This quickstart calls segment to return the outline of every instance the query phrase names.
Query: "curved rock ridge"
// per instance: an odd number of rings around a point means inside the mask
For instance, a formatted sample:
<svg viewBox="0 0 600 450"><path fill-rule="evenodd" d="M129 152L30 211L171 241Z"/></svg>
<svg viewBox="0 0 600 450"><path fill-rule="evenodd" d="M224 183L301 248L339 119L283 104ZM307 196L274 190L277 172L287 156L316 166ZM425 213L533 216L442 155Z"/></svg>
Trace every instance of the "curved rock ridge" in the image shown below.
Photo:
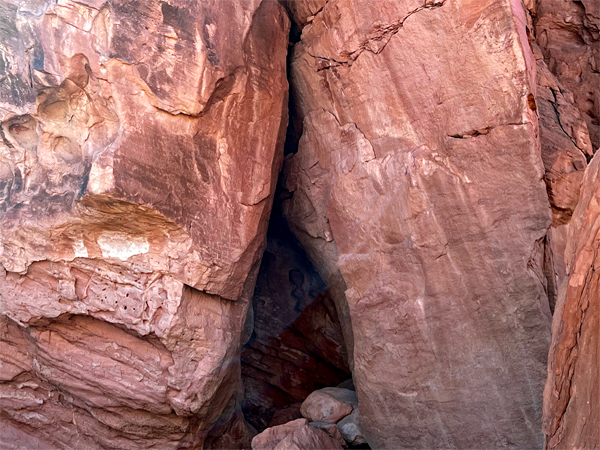
<svg viewBox="0 0 600 450"><path fill-rule="evenodd" d="M455 0L390 2L328 0L318 12L312 7L291 9L294 14L312 13L296 19L305 24L291 63L292 91L303 128L297 152L285 162L285 185L293 196L283 204L289 223L326 281L339 289L333 289L349 350L360 406L362 432L372 448L541 448L541 404L550 334L549 283L544 273L544 243L551 220L541 155L536 104L536 61L528 42L526 12L520 1Z"/></svg>
<svg viewBox="0 0 600 450"><path fill-rule="evenodd" d="M240 392L239 346L264 244L272 197L279 169L287 116L286 56L289 21L282 7L273 1L209 2L158 1L12 1L1 4L0 48L6 77L0 88L0 302L2 318L2 421L8 429L24 428L50 446L65 448L172 448L182 441L184 446L201 446L221 413L239 423L228 428L243 435L245 427L238 407ZM210 446L221 445L213 435Z"/></svg>

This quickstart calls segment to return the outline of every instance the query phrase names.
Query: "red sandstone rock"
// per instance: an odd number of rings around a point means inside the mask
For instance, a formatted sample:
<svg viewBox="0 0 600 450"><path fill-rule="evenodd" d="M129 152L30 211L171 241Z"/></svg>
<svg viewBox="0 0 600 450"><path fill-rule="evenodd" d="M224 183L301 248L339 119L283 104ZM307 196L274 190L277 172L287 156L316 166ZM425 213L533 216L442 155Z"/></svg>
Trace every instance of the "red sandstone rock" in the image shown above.
<svg viewBox="0 0 600 450"><path fill-rule="evenodd" d="M548 378L544 394L544 432L546 436L548 449L597 448L600 444L600 386L597 382L600 378L600 337L599 333L600 315L600 155L596 154L585 173L581 196L570 225L566 251L567 277L561 288L553 320L553 332L548 364Z"/></svg>
<svg viewBox="0 0 600 450"><path fill-rule="evenodd" d="M348 447L336 424L326 422L322 422L316 421L318 422L309 422L309 426L325 431L328 435L335 439L338 443L344 447ZM345 416L348 417L350 416Z"/></svg>
<svg viewBox="0 0 600 450"><path fill-rule="evenodd" d="M313 390L337 384L350 376L346 355L346 351L335 305L323 282L281 217L278 211L274 211L269 228L267 243L252 302L253 306L248 318L250 339L241 351L242 371L245 398L243 409L248 420L259 430L269 426L278 409L294 403L302 402ZM283 423L301 416L287 416L284 412Z"/></svg>
<svg viewBox="0 0 600 450"><path fill-rule="evenodd" d="M277 2L255 0L239 2L74 1L11 1L0 4L2 65L8 72L0 90L0 308L5 329L1 342L13 351L2 351L2 421L38 437L46 445L67 448L172 448L179 442L200 447L222 412L233 422L216 426L243 435L245 427L238 410L240 379L238 348L264 242L286 125L287 85L285 74L288 19Z"/></svg>
<svg viewBox="0 0 600 450"><path fill-rule="evenodd" d="M302 404L301 409L302 415L311 421L319 421L332 423L336 423L341 419L351 413L353 409L358 403L355 391L339 388L328 387L315 391L309 395Z"/></svg>
<svg viewBox="0 0 600 450"><path fill-rule="evenodd" d="M286 214L296 234L333 290L343 325L352 329L353 373L360 405L362 431L371 446L395 448L491 448L511 445L524 448L542 446L540 410L549 338L549 309L545 282L532 267L543 266L543 243L551 218L543 177L534 100L536 87L535 64L525 33L526 17L519 1L379 1L349 2L330 0L304 30L292 60L292 88L304 130L297 153L286 163L286 184L294 197L286 203Z"/></svg>
<svg viewBox="0 0 600 450"><path fill-rule="evenodd" d="M349 373L343 356L343 339L337 317L335 306L326 290L303 310L294 322L266 341L256 338L251 346L242 350L242 369L245 397L244 409L249 420L259 429L264 428L270 421L269 413L276 414L277 409L296 402L301 402L313 391L328 385L335 384L347 377ZM282 297L273 297L274 302L284 303Z"/></svg>
<svg viewBox="0 0 600 450"><path fill-rule="evenodd" d="M538 77L536 103L539 115L540 135L542 158L546 172L545 179L548 190L548 194L553 214L553 226L558 226L568 222L578 202L580 187L587 162L585 155L593 154L586 123L581 119L579 111L566 97L571 94L561 89L555 77L551 74L543 60L539 59L537 65L537 73Z"/></svg>
<svg viewBox="0 0 600 450"><path fill-rule="evenodd" d="M600 3L594 0L567 0L563 1L549 0L537 0L534 15L536 41L541 48L550 71L556 75L561 84L573 94L574 102L586 121L595 151L600 145L600 75Z"/></svg>
<svg viewBox="0 0 600 450"><path fill-rule="evenodd" d="M271 450L277 447L278 444L286 437L290 434L302 428L308 424L307 420L303 418L300 418L281 425L273 426L275 427L268 428L261 433L255 436L252 440L252 450Z"/></svg>

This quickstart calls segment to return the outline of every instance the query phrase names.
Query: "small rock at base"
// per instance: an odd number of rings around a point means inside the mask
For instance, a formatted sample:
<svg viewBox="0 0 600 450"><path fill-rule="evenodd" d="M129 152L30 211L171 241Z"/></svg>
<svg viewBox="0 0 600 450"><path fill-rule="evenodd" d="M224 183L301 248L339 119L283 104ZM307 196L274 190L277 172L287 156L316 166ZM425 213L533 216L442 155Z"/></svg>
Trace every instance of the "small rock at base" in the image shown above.
<svg viewBox="0 0 600 450"><path fill-rule="evenodd" d="M348 390L356 391L355 386L353 382L353 379L350 378L350 379L344 381L337 385L337 388L350 389Z"/></svg>

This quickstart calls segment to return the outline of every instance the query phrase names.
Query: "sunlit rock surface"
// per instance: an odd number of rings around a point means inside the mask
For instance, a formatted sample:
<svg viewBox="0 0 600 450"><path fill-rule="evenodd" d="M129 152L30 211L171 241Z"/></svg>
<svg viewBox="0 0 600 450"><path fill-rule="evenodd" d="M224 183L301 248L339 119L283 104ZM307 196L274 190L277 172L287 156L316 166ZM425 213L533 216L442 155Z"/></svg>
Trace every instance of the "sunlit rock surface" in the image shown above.
<svg viewBox="0 0 600 450"><path fill-rule="evenodd" d="M0 89L0 302L2 318L1 410L6 429L24 429L50 446L74 448L173 448L180 441L200 447L222 412L237 424L228 428L246 428L236 405L241 401L239 355L241 335L262 251L285 131L287 100L285 65L289 20L277 2L255 0L238 2L66 1L5 2L0 5L2 66L7 75Z"/></svg>
<svg viewBox="0 0 600 450"><path fill-rule="evenodd" d="M303 129L297 153L285 163L286 184L293 197L284 204L289 223L327 281L342 279L346 292L336 297L343 323L350 324L353 337L353 376L359 397L361 430L372 448L454 448L541 447L541 403L550 333L550 315L544 271L544 242L551 219L542 163L536 107L536 62L526 37L526 12L519 1L369 1L349 2L330 0L304 27L292 59L292 87Z"/></svg>

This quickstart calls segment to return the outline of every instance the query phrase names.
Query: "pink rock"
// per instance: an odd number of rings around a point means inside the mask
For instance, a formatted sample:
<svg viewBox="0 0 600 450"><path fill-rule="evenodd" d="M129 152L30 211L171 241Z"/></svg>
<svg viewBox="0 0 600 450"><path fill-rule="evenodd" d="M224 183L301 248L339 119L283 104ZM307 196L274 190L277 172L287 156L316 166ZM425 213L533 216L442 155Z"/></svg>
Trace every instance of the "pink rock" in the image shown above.
<svg viewBox="0 0 600 450"><path fill-rule="evenodd" d="M354 350L351 365L360 405L361 430L373 448L490 448L509 444L525 448L542 446L540 409L550 335L550 314L546 279L530 268L544 265L544 242L551 219L543 173L535 98L536 62L526 37L526 12L519 1L367 1L349 2L330 0L302 31L302 38L294 50L291 75L293 94L303 129L297 152L285 162L286 185L292 196L284 206L289 223L326 281L330 283L349 349Z"/></svg>
<svg viewBox="0 0 600 450"><path fill-rule="evenodd" d="M252 450L270 450L275 449L280 442L289 435L298 430L306 426L308 423L307 419L301 418L283 424L268 428L256 436L252 439Z"/></svg>
<svg viewBox="0 0 600 450"><path fill-rule="evenodd" d="M580 199L570 224L566 251L567 277L561 287L552 325L553 334L548 363L548 377L544 394L544 429L548 449L579 448L597 448L600 441L600 391L598 383L600 376L599 360L600 354L600 338L598 326L600 317L600 154L595 155L586 171Z"/></svg>
<svg viewBox="0 0 600 450"><path fill-rule="evenodd" d="M600 7L598 2L593 0L572 1L537 0L534 16L534 25L536 40L542 50L546 62L551 72L555 74L559 81L570 93L572 100L581 112L586 123L594 149L598 149L600 145L600 89L600 73L598 69L598 47L600 43Z"/></svg>
<svg viewBox="0 0 600 450"><path fill-rule="evenodd" d="M304 426L289 434L275 447L275 450L335 450L343 448L337 440L333 438L326 432L308 425L304 425Z"/></svg>
<svg viewBox="0 0 600 450"><path fill-rule="evenodd" d="M331 423L335 423L352 412L353 408L358 402L357 397L355 392L348 389L330 387L317 390L310 394L302 404L301 409L302 415L311 421L318 421Z"/></svg>
<svg viewBox="0 0 600 450"><path fill-rule="evenodd" d="M68 1L9 3L2 7L1 45L9 82L0 84L0 314L11 330L3 344L2 361L3 419L53 445L65 448L173 448L180 444L201 446L222 413L232 421L231 433L245 435L243 420L225 408L238 408L240 387L239 350L246 315L264 245L271 200L280 167L287 108L286 60L289 20L277 2L246 1L242 2Z"/></svg>

